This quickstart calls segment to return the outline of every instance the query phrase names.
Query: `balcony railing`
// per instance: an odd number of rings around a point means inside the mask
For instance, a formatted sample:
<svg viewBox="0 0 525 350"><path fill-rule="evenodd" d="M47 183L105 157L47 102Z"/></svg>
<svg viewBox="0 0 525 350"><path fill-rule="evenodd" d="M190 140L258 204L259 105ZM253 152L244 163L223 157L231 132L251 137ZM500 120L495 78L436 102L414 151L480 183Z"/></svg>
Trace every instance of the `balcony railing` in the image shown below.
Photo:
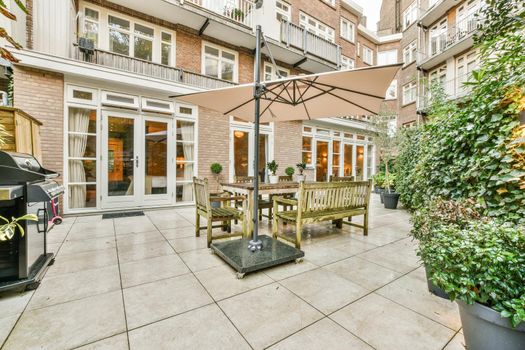
<svg viewBox="0 0 525 350"><path fill-rule="evenodd" d="M236 85L235 83L191 72L186 71L182 69L155 63L111 52L96 49L93 54L88 55L80 51L79 47L75 45L74 55L74 59L116 69L124 71L147 76L160 79L194 86L206 89L212 89Z"/></svg>
<svg viewBox="0 0 525 350"><path fill-rule="evenodd" d="M333 63L339 65L340 55L340 47L336 44L307 31L299 26L286 21L281 21L281 42L285 43L287 46L291 46L302 50L306 54L308 53Z"/></svg>
<svg viewBox="0 0 525 350"><path fill-rule="evenodd" d="M472 88L470 85L463 84L471 79L471 74L464 74L453 79L439 82L445 94L447 99L452 100L459 99L468 95ZM426 83L419 89L420 93L417 99L418 101L418 110L424 111L430 107L432 101L432 97L431 88L432 83Z"/></svg>
<svg viewBox="0 0 525 350"><path fill-rule="evenodd" d="M188 2L215 13L228 19L251 28L253 27L253 14L255 7L253 1L249 0L185 0Z"/></svg>
<svg viewBox="0 0 525 350"><path fill-rule="evenodd" d="M457 43L474 33L480 27L480 18L474 13L457 22L453 27L448 29L447 32L430 38L429 53L425 58L429 58L438 55Z"/></svg>

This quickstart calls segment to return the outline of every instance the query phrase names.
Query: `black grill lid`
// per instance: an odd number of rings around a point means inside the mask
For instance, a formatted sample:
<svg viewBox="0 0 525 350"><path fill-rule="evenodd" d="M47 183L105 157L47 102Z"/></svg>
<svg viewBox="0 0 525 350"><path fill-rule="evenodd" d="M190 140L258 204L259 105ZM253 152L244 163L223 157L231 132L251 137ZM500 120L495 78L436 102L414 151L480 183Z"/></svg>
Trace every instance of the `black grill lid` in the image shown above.
<svg viewBox="0 0 525 350"><path fill-rule="evenodd" d="M58 177L60 175L53 171L48 170L42 167L36 158L31 155L22 153L4 151L0 151L0 185L22 184L29 182L43 181L47 179Z"/></svg>

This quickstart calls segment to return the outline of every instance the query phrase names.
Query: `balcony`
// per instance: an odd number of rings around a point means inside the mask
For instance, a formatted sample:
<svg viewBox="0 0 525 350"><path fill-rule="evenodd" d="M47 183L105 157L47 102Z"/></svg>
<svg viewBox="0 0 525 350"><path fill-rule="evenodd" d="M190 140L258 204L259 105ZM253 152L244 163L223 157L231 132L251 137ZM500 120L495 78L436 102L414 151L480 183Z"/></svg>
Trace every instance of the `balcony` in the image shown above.
<svg viewBox="0 0 525 350"><path fill-rule="evenodd" d="M441 18L446 14L448 10L457 5L457 0L437 0L431 5L426 9L421 9L420 22L423 26L427 27Z"/></svg>
<svg viewBox="0 0 525 350"><path fill-rule="evenodd" d="M132 73L193 86L205 89L212 89L236 85L235 83L204 75L187 71L182 69L164 65L102 50L96 49L93 55L86 55L80 51L79 47L75 46L73 58L77 60L120 70Z"/></svg>
<svg viewBox="0 0 525 350"><path fill-rule="evenodd" d="M303 51L305 55L310 54L335 64L339 66L340 54L340 48L338 45L307 31L301 27L292 23L285 21L281 21L281 42L285 44L288 47L292 46Z"/></svg>
<svg viewBox="0 0 525 350"><path fill-rule="evenodd" d="M481 19L474 13L459 21L445 33L430 38L430 42L427 46L429 51L428 53L421 53L418 62L420 67L427 70L453 56L458 54L472 46L473 44L472 34L478 29L481 24Z"/></svg>
<svg viewBox="0 0 525 350"><path fill-rule="evenodd" d="M464 74L453 79L447 80L440 83L448 100L455 100L463 98L467 96L471 90L471 86L463 84L469 80L471 75L469 74ZM430 107L432 99L430 88L430 84L426 83L418 90L422 93L417 97L417 110L424 112Z"/></svg>
<svg viewBox="0 0 525 350"><path fill-rule="evenodd" d="M253 15L255 7L253 1L249 0L186 0L187 3L195 5L219 15L239 24L252 28L253 26Z"/></svg>

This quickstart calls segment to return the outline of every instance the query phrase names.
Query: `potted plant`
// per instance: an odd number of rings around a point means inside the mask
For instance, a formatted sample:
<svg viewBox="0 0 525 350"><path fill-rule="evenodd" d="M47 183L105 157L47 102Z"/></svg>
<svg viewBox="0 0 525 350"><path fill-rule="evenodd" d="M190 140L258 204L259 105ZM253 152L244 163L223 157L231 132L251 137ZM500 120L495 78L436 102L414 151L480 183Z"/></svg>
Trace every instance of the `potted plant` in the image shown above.
<svg viewBox="0 0 525 350"><path fill-rule="evenodd" d="M525 226L493 220L473 221L464 227L456 225L441 225L435 228L430 236L419 243L419 254L429 270L429 278L447 293L450 299L458 303L467 349L486 350L492 349L505 350L516 350L524 348L525 340Z"/></svg>
<svg viewBox="0 0 525 350"><path fill-rule="evenodd" d="M276 174L278 168L278 164L274 161L276 160L272 160L271 162L267 163L267 167L269 172L270 172L269 179L270 183L275 184L279 182L279 178Z"/></svg>
<svg viewBox="0 0 525 350"><path fill-rule="evenodd" d="M385 209L397 209L397 207L400 195L399 193L395 192L396 174L390 173L385 177L384 186L384 190L382 194L381 193L383 200Z"/></svg>
<svg viewBox="0 0 525 350"><path fill-rule="evenodd" d="M374 188L374 192L378 194L380 194L384 188L384 183L385 177L384 172L380 172L374 175L373 174Z"/></svg>
<svg viewBox="0 0 525 350"><path fill-rule="evenodd" d="M215 185L216 183L215 192L217 192L213 195L217 195L220 191L220 173L222 172L223 168L221 164L219 163L215 163L211 164L210 169L215 179ZM219 202L213 202L210 204L214 207L220 207L221 203Z"/></svg>
<svg viewBox="0 0 525 350"><path fill-rule="evenodd" d="M297 163L296 166L299 172L299 173L297 176L297 181L300 182L304 182L305 180L305 176L303 173L305 169L306 171L306 163L302 162L301 163Z"/></svg>
<svg viewBox="0 0 525 350"><path fill-rule="evenodd" d="M290 166L285 169L285 174L288 176L292 177L294 175L295 171L295 169L294 168Z"/></svg>
<svg viewBox="0 0 525 350"><path fill-rule="evenodd" d="M0 220L6 222L0 226L0 241L6 241L10 240L14 237L17 227L19 231L21 237L25 234L23 227L19 223L19 221L26 220L34 221L38 221L38 217L33 214L28 214L18 218L13 218L10 220L0 215Z"/></svg>

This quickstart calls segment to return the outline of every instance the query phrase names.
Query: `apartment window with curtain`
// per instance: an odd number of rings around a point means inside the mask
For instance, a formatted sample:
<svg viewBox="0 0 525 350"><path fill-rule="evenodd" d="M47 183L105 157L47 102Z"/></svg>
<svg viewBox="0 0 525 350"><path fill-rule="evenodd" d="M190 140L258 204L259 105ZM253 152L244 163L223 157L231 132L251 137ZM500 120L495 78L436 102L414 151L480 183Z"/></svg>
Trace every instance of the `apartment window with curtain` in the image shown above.
<svg viewBox="0 0 525 350"><path fill-rule="evenodd" d="M384 65L393 64L397 63L398 57L398 52L395 48L394 50L390 50L378 52L377 60L377 64L380 65Z"/></svg>
<svg viewBox="0 0 525 350"><path fill-rule="evenodd" d="M409 44L403 48L403 59L404 65L408 65L416 60L417 54L417 46L416 39Z"/></svg>
<svg viewBox="0 0 525 350"><path fill-rule="evenodd" d="M310 166L313 164L313 134L312 136L313 129L310 127L303 126L302 148L302 162Z"/></svg>
<svg viewBox="0 0 525 350"><path fill-rule="evenodd" d="M373 50L370 48L364 45L363 46L363 62L369 64L369 65L373 65Z"/></svg>
<svg viewBox="0 0 525 350"><path fill-rule="evenodd" d="M194 118L196 113L195 108L191 107L179 106L176 115L176 202L189 202L193 200L192 180L196 173L195 136L196 126Z"/></svg>
<svg viewBox="0 0 525 350"><path fill-rule="evenodd" d="M152 61L153 51L153 44L154 32L153 28L148 27L137 23L134 23L134 57L148 61Z"/></svg>
<svg viewBox="0 0 525 350"><path fill-rule="evenodd" d="M166 32L162 32L161 35L161 63L164 65L174 65L172 61L172 57L174 56L172 52L173 48L172 41L172 36L171 34Z"/></svg>
<svg viewBox="0 0 525 350"><path fill-rule="evenodd" d="M342 70L353 69L355 68L355 60L346 56L342 55L341 56L341 65L340 69Z"/></svg>
<svg viewBox="0 0 525 350"><path fill-rule="evenodd" d="M109 34L109 50L115 53L130 56L130 22L124 19L123 19L110 15L108 16Z"/></svg>
<svg viewBox="0 0 525 350"><path fill-rule="evenodd" d="M417 21L417 1L414 1L410 6L404 10L403 15L403 30L405 30Z"/></svg>
<svg viewBox="0 0 525 350"><path fill-rule="evenodd" d="M280 0L276 0L276 19L280 22L284 21L288 21L289 22L291 18L291 5L285 2Z"/></svg>
<svg viewBox="0 0 525 350"><path fill-rule="evenodd" d="M436 55L444 50L447 42L447 18L444 18L437 24L430 29L430 45L429 50L431 55Z"/></svg>
<svg viewBox="0 0 525 350"><path fill-rule="evenodd" d="M204 44L203 67L203 71L205 75L233 82L237 80L237 72L238 66L236 53L222 48L220 47L208 44Z"/></svg>
<svg viewBox="0 0 525 350"><path fill-rule="evenodd" d="M416 82L411 82L405 85L404 84L402 94L403 92L402 101L403 105L406 105L412 103L416 101L416 95L417 89Z"/></svg>
<svg viewBox="0 0 525 350"><path fill-rule="evenodd" d="M355 42L355 24L350 21L344 18L341 18L340 36L345 39L352 42Z"/></svg>
<svg viewBox="0 0 525 350"><path fill-rule="evenodd" d="M99 46L98 45L99 21L99 12L93 9L89 8L84 8L84 37L93 40L95 47Z"/></svg>
<svg viewBox="0 0 525 350"><path fill-rule="evenodd" d="M335 37L334 33L335 33L334 29L329 26L310 16L300 11L299 26L303 28L309 32L314 34L322 38L335 43Z"/></svg>

